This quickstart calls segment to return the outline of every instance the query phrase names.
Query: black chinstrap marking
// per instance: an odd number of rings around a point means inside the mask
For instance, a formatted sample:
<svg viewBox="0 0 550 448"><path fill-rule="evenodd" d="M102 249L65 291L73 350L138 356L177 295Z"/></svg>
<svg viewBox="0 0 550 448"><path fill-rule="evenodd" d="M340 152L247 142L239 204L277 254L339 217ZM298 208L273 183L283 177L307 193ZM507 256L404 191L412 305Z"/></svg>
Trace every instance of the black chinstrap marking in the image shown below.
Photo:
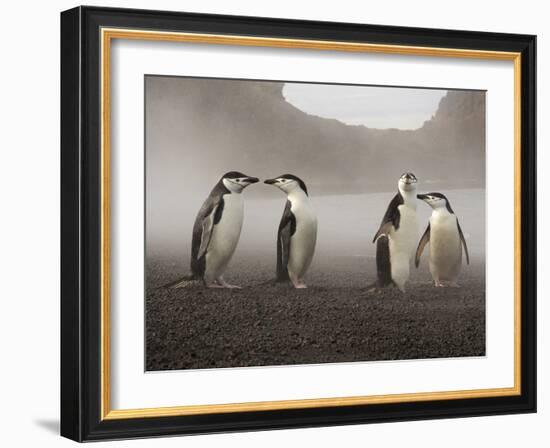
<svg viewBox="0 0 550 448"><path fill-rule="evenodd" d="M295 175L291 174L282 174L284 175L278 176L274 179L281 178L282 178L295 181L299 184L301 189L309 196L307 187L305 183L302 179Z"/></svg>

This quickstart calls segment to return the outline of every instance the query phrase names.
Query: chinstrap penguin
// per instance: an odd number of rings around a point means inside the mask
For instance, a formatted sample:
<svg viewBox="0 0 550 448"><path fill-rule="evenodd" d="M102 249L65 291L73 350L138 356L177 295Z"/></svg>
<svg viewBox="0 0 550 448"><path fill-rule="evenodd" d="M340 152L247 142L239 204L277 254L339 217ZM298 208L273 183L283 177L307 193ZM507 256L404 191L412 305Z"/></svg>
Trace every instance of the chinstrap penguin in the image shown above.
<svg viewBox="0 0 550 448"><path fill-rule="evenodd" d="M456 282L462 267L462 248L464 248L467 263L469 264L469 255L467 245L457 217L451 207L449 200L442 193L432 192L432 193L416 195L419 199L427 203L433 210L427 227L418 245L414 265L419 266L420 258L425 247L429 243L430 247L429 258L429 267L435 287L452 286L458 286Z"/></svg>
<svg viewBox="0 0 550 448"><path fill-rule="evenodd" d="M189 280L196 280L201 279L207 287L218 288L236 288L223 280L223 275L233 255L239 240L243 222L244 212L244 204L241 192L248 186L259 181L257 177L252 177L236 171L231 171L223 175L214 187L197 214L193 228L191 256L191 274L165 286L172 287L185 287Z"/></svg>
<svg viewBox="0 0 550 448"><path fill-rule="evenodd" d="M299 178L291 174L285 174L272 179L267 179L264 183L277 187L288 196L278 230L277 243L277 265L276 280L280 282L291 281L295 288L307 288L303 279L312 261L316 245L317 231L317 217L309 198L306 184Z"/></svg>
<svg viewBox="0 0 550 448"><path fill-rule="evenodd" d="M395 284L403 293L410 274L410 262L414 256L418 234L418 226L416 210L417 205L416 188L417 179L414 174L407 172L402 175L398 182L398 192L390 202L377 232L373 240L376 244L377 280L373 286L380 288Z"/></svg>

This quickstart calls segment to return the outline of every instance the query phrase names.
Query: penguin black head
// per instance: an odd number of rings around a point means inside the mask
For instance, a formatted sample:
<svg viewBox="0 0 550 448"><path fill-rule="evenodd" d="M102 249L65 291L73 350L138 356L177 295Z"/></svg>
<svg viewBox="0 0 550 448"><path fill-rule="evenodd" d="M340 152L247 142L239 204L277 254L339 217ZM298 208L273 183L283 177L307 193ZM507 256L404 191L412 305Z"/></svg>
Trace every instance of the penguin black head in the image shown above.
<svg viewBox="0 0 550 448"><path fill-rule="evenodd" d="M446 208L450 213L454 213L452 209L449 201L446 196L441 193L437 192L432 192L425 194L417 194L417 198L425 202L429 205L434 209Z"/></svg>
<svg viewBox="0 0 550 448"><path fill-rule="evenodd" d="M398 183L398 186L400 190L408 191L412 191L415 190L416 186L417 180L416 176L412 173L410 172L406 172L401 175L401 176Z"/></svg>
<svg viewBox="0 0 550 448"><path fill-rule="evenodd" d="M291 174L284 174L274 178L265 180L264 183L267 184L272 185L282 190L283 192L288 193L292 192L294 189L299 188L308 196L308 191L306 185L303 180L296 176Z"/></svg>
<svg viewBox="0 0 550 448"><path fill-rule="evenodd" d="M231 171L224 174L220 180L227 189L232 192L236 193L240 193L245 188L249 185L255 183L259 182L259 178L249 176L237 171Z"/></svg>

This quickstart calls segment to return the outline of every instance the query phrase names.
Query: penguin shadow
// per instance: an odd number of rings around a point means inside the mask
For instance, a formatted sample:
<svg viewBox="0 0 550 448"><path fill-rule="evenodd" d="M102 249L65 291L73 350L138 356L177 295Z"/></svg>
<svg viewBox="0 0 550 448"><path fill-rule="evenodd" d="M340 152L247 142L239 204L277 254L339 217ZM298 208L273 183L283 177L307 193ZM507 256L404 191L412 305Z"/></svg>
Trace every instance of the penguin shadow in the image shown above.
<svg viewBox="0 0 550 448"><path fill-rule="evenodd" d="M237 293L241 291L250 289L255 285L240 284L236 287L210 287L206 286L202 280L189 280L184 284L176 286L164 285L159 286L153 289L156 291L160 291L176 293L178 292L191 291L196 292L200 294L207 292L226 292Z"/></svg>
<svg viewBox="0 0 550 448"><path fill-rule="evenodd" d="M377 286L369 286L363 295L363 298L368 299L398 300L417 301L435 300L440 298L442 295L451 294L458 291L460 289L460 285L456 286L454 285L446 287L435 287L434 282L425 280L427 281L418 281L408 284L405 291L401 291L397 286L393 285L385 286L381 287Z"/></svg>
<svg viewBox="0 0 550 448"><path fill-rule="evenodd" d="M301 289L294 288L290 282L284 282L273 279L263 281L239 284L239 287L233 288L210 288L205 285L202 280L189 280L184 283L177 286L172 286L164 284L151 288L148 292L168 292L172 293L185 292L192 292L202 294L209 292L224 292L238 293L241 291L245 291L265 289L289 293L306 294L314 292L321 293L340 288L334 288L316 285ZM450 285L443 287L436 287L433 281L423 280L409 284L404 292L394 285L380 287L372 284L364 287L360 287L360 296L364 299L405 300L424 300L449 294L459 292L462 287L460 284L456 285Z"/></svg>
<svg viewBox="0 0 550 448"><path fill-rule="evenodd" d="M403 292L397 286L393 285L383 287L370 285L366 287L362 294L362 299L379 300L403 300L407 298L408 293L407 291Z"/></svg>
<svg viewBox="0 0 550 448"><path fill-rule="evenodd" d="M238 287L207 287L201 279L189 279L181 282L175 287L172 282L167 283L163 282L158 286L151 288L151 291L159 291L157 292L168 291L174 292L181 291L191 291L200 293L211 292L218 292L229 291L238 293L239 291L256 289L261 288L271 288L283 291L306 291L310 290L323 291L329 288L320 287L316 286L303 289L297 289L289 282L278 281L275 279L271 279L263 281L247 283L246 282L238 283Z"/></svg>
<svg viewBox="0 0 550 448"><path fill-rule="evenodd" d="M320 289L318 287L314 288L310 287L309 286L305 288L299 289L294 287L291 282L279 281L275 279L272 279L264 281L255 283L249 286L252 288L268 288L280 291L293 292L291 291L307 293L313 289L317 291Z"/></svg>
<svg viewBox="0 0 550 448"><path fill-rule="evenodd" d="M435 286L433 281L418 281L411 285L411 293L410 300L420 303L446 303L447 301L462 297L468 293L468 287L463 287L460 285L451 285L440 287Z"/></svg>

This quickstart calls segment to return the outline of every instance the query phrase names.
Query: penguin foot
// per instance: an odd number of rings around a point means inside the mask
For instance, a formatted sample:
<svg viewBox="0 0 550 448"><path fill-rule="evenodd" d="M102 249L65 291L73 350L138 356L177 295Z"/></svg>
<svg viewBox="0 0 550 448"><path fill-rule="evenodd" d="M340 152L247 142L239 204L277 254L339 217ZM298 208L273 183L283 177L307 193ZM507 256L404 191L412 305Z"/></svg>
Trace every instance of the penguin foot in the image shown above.
<svg viewBox="0 0 550 448"><path fill-rule="evenodd" d="M217 279L216 280L214 284L217 285L216 287L224 288L229 289L241 289L243 288L237 285L233 285L228 283L221 277Z"/></svg>
<svg viewBox="0 0 550 448"><path fill-rule="evenodd" d="M375 283L372 283L367 286L367 291L365 292L369 293L378 294L378 295L383 294L386 290L394 288L398 286L394 283L388 284L382 284L377 281L373 282Z"/></svg>
<svg viewBox="0 0 550 448"><path fill-rule="evenodd" d="M381 286L377 284L373 285L371 285L367 287L367 294L375 294L379 295L384 294L384 291L389 288L387 287Z"/></svg>
<svg viewBox="0 0 550 448"><path fill-rule="evenodd" d="M183 276L185 277L181 277L177 280L164 285L163 287L166 288L184 288L192 285L196 285L200 280L192 275L194 274L191 274L187 275Z"/></svg>
<svg viewBox="0 0 550 448"><path fill-rule="evenodd" d="M205 286L208 288L215 289L242 289L242 287L237 285L229 285L231 284L222 285L215 283L213 283Z"/></svg>
<svg viewBox="0 0 550 448"><path fill-rule="evenodd" d="M175 289L185 288L199 284L199 281L195 280L183 280L175 284L166 287L170 288Z"/></svg>
<svg viewBox="0 0 550 448"><path fill-rule="evenodd" d="M435 287L441 287L460 288L459 284L456 282L450 282L434 281Z"/></svg>
<svg viewBox="0 0 550 448"><path fill-rule="evenodd" d="M295 289L307 289L307 285L300 280L292 280L292 283Z"/></svg>

